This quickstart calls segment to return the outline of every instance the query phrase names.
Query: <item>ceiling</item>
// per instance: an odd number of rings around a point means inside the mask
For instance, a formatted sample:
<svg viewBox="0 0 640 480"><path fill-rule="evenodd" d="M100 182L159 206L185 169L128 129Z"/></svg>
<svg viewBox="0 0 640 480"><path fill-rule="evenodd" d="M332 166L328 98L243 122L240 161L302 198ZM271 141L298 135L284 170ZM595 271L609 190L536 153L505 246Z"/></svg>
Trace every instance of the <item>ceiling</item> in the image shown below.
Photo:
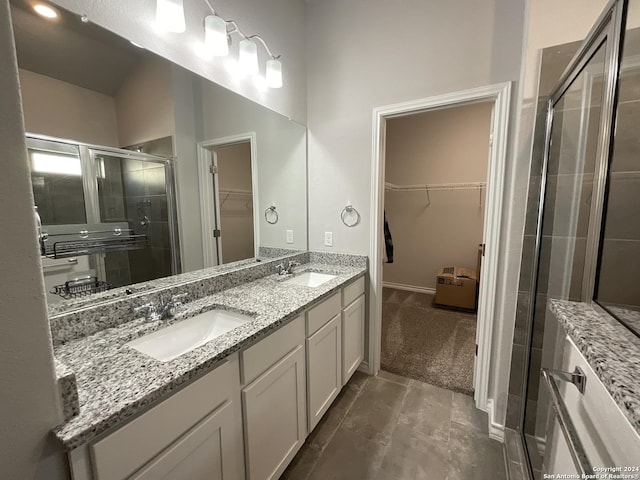
<svg viewBox="0 0 640 480"><path fill-rule="evenodd" d="M32 8L33 0L10 0L15 40L19 67L66 82L111 96L114 96L129 73L147 52L134 46L129 41L90 23L83 23L79 17L58 7L59 17L54 20L48 20L35 13Z"/></svg>

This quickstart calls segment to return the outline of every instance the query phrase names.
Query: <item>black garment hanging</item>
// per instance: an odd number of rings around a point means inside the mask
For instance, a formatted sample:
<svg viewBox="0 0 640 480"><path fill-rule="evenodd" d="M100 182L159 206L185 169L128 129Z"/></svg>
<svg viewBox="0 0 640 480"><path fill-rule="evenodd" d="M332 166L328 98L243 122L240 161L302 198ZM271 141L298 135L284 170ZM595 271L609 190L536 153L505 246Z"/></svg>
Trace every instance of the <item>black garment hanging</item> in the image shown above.
<svg viewBox="0 0 640 480"><path fill-rule="evenodd" d="M384 230L385 246L387 259L387 263L393 263L393 254L394 250L392 238L388 222L386 215L386 211L384 211Z"/></svg>

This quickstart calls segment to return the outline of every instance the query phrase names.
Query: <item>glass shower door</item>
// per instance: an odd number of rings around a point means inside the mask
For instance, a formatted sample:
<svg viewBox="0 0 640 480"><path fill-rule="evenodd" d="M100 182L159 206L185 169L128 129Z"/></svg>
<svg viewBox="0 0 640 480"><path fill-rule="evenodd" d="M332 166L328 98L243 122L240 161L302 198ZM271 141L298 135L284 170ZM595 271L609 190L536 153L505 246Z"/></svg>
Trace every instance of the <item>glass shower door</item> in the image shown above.
<svg viewBox="0 0 640 480"><path fill-rule="evenodd" d="M170 167L167 161L158 157L144 156L110 150L89 150L95 166L100 217L101 223L124 222L129 226L133 235L147 237L146 248L134 249L127 251L107 253L104 258L105 273L109 283L114 287L138 283L171 275L177 271L174 265L175 257L175 247L172 191L169 189Z"/></svg>
<svg viewBox="0 0 640 480"><path fill-rule="evenodd" d="M594 227L592 204L597 167L601 153L600 131L603 118L603 104L607 77L607 41L606 36L579 67L566 89L551 103L548 121L551 126L547 134L547 162L545 166L542 209L539 213L537 241L538 261L533 302L530 307L533 315L525 409L522 429L534 479L542 478L544 451L547 441L548 423L552 415L547 392L540 384L540 369L556 367L562 351L560 347L563 331L547 308L548 299L587 301L589 287L585 283L585 268L589 268L589 233Z"/></svg>

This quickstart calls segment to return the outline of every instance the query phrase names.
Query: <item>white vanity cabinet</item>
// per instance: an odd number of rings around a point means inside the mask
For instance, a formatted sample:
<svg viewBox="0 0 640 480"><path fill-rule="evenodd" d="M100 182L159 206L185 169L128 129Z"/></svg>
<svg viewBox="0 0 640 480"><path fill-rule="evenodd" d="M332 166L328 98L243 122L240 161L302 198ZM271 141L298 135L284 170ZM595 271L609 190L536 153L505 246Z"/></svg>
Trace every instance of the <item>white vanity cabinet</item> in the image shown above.
<svg viewBox="0 0 640 480"><path fill-rule="evenodd" d="M239 353L231 354L221 365L117 429L89 444L71 451L69 456L73 480L111 480L129 478L144 480L166 479L173 480L274 480L278 479L364 358L365 306L365 278L360 278L311 307L306 312Z"/></svg>
<svg viewBox="0 0 640 480"><path fill-rule="evenodd" d="M307 312L307 337L306 341L307 367L308 429L312 431L339 393L342 386L342 334L341 311L342 301L340 291Z"/></svg>
<svg viewBox="0 0 640 480"><path fill-rule="evenodd" d="M241 353L243 382L246 386L242 390L247 480L277 480L304 442L307 431L306 427L305 348L305 323L301 316Z"/></svg>
<svg viewBox="0 0 640 480"><path fill-rule="evenodd" d="M239 480L244 478L244 462L242 436L238 355L234 354L226 359L223 364L117 430L85 448L76 449L70 453L71 467L74 480L118 480L126 478L149 479Z"/></svg>
<svg viewBox="0 0 640 480"><path fill-rule="evenodd" d="M363 276L343 289L342 335L342 385L345 385L364 359L365 331L365 277Z"/></svg>

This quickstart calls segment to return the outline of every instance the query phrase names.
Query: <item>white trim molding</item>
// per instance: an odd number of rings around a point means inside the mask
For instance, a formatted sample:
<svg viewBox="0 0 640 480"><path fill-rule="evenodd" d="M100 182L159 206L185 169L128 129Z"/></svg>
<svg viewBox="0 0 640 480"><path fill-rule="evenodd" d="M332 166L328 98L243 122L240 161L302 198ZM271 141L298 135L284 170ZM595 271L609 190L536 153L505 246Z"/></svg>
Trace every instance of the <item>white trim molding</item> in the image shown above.
<svg viewBox="0 0 640 480"><path fill-rule="evenodd" d="M382 281L382 288L389 288L413 292L429 294L435 294L436 290L433 288L417 286L407 285L388 282Z"/></svg>
<svg viewBox="0 0 640 480"><path fill-rule="evenodd" d="M481 273L479 294L478 325L476 340L478 348L474 371L475 404L480 409L488 412L488 391L491 361L492 334L494 325L497 274L498 268L500 231L503 207L508 128L512 83L506 82L498 84L375 108L373 112L372 132L371 225L370 236L371 280L370 295L369 374L376 374L380 368L381 347L382 269L383 240L382 233L384 202L385 143L386 119L403 116L427 111L480 102L494 102L492 120L487 180L483 242L486 246Z"/></svg>
<svg viewBox="0 0 640 480"><path fill-rule="evenodd" d="M216 210L218 203L214 198L215 192L210 171L211 161L210 149L217 146L234 144L249 141L251 152L252 193L253 203L254 249L254 255L258 258L259 246L259 230L260 224L259 220L258 169L256 132L248 132L240 134L199 142L197 146L199 179L200 209L201 215L203 248L204 268L213 267L220 263L218 256L220 248L219 241L213 237L212 232L215 227Z"/></svg>
<svg viewBox="0 0 640 480"><path fill-rule="evenodd" d="M489 399L487 402L488 424L489 437L502 443L504 443L504 438L505 434L504 430L505 428L503 424L495 419L495 407L493 399Z"/></svg>

